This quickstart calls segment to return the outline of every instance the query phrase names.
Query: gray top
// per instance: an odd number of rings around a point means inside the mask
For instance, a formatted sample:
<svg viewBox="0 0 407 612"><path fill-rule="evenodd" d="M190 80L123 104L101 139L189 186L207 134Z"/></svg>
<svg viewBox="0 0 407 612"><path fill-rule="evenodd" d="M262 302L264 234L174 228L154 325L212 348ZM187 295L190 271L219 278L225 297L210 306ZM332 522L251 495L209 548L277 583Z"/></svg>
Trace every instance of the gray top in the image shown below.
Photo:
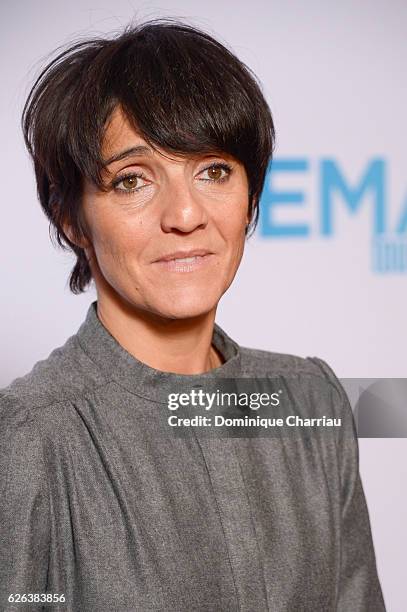
<svg viewBox="0 0 407 612"><path fill-rule="evenodd" d="M49 604L51 610L90 612L189 612L193 611L230 612L377 612L385 610L377 572L367 509L358 469L358 448L350 404L338 380L325 361L240 347L216 324L212 341L225 358L225 364L205 374L184 376L158 371L137 360L116 341L98 319L95 300L79 330L22 378L18 378L0 393L0 610L42 610L43 603L8 604L10 594L62 594L66 602ZM232 438L178 437L161 435L167 408L162 402L163 393L172 392L178 383L217 377L272 377L277 376L299 411L306 405L344 419L344 425L333 436Z"/></svg>

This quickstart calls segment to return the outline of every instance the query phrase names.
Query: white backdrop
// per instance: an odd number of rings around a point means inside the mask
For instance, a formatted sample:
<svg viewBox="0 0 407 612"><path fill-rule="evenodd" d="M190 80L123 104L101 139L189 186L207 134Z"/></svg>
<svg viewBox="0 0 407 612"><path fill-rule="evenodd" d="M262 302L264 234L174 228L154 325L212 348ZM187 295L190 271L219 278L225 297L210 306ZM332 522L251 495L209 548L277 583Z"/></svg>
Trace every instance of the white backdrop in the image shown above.
<svg viewBox="0 0 407 612"><path fill-rule="evenodd" d="M240 345L324 358L340 377L407 377L405 317L407 270L380 272L372 267L373 213L381 210L389 222L384 237L390 245L405 241L403 213L407 205L406 145L407 139L407 82L405 65L407 57L407 3L403 0L343 0L339 4L318 0L252 0L248 3L220 0L201 2L170 0L163 4L121 0L21 1L2 3L0 49L2 59L0 112L2 199L2 290L1 323L2 343L0 388L24 373L77 330L95 294L93 290L79 297L69 293L66 283L74 258L53 248L49 240L48 225L36 200L34 176L21 136L19 124L23 101L36 74L52 50L78 36L108 32L123 27L130 19L169 16L184 18L230 45L259 77L272 110L277 132L276 160L287 163L289 171L276 171L267 185L262 202L265 214L255 236L249 240L238 276L219 306L217 321ZM388 611L403 612L407 609L407 597L404 586L407 537L403 519L407 513L406 474L407 442L403 439L360 439L360 467L371 518L378 568ZM271 192L297 192L298 204L270 204ZM332 234L323 235L321 228L322 213L331 207L333 218ZM308 235L294 237L292 227L303 224ZM287 237L270 235L284 224L289 226ZM323 192L332 186L331 197L324 200ZM326 159L334 173L327 174ZM294 168L295 160L301 161L300 170Z"/></svg>

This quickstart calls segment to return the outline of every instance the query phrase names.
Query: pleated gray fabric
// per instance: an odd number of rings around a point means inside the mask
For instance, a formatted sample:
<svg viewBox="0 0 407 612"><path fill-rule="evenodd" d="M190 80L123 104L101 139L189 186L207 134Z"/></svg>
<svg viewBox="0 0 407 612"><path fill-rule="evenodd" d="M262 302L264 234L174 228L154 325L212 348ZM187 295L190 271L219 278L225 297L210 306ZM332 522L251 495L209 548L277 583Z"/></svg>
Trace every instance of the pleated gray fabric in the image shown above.
<svg viewBox="0 0 407 612"><path fill-rule="evenodd" d="M298 410L311 405L313 412L342 418L344 425L332 436L207 438L192 434L181 438L162 434L168 408L163 402L164 394L175 391L179 382L193 382L195 376L181 376L156 370L135 359L114 339L98 319L95 300L78 332L0 393L0 610L42 610L88 612L202 612L382 612L385 608L377 572L368 513L358 470L358 448L352 413L345 392L325 361L240 347L216 324L212 341L225 358L223 366L195 378L277 377ZM9 596L43 594L64 595L64 603L9 603Z"/></svg>

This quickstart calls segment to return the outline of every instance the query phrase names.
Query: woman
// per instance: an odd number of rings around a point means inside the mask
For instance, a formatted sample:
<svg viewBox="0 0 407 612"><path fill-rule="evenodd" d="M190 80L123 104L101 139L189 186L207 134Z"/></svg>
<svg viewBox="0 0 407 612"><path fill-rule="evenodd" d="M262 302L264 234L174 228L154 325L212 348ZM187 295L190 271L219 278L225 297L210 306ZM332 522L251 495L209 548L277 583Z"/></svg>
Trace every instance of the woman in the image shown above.
<svg viewBox="0 0 407 612"><path fill-rule="evenodd" d="M218 302L235 277L248 233L256 226L259 199L275 141L272 117L254 76L229 50L204 32L174 20L155 20L127 29L115 38L83 41L64 51L46 67L31 91L24 110L23 123L26 142L33 159L41 205L55 229L59 243L73 249L77 259L70 278L70 290L80 294L93 279L98 294L78 332L23 377L15 380L1 395L1 609L39 609L46 603L56 610L81 611L334 611L384 611L366 505L358 470L357 444L348 398L325 361L239 347L214 321ZM169 435L166 399L186 385L195 388L215 380L274 378L293 409L343 418L344 426L332 436L201 437L193 427L185 436Z"/></svg>

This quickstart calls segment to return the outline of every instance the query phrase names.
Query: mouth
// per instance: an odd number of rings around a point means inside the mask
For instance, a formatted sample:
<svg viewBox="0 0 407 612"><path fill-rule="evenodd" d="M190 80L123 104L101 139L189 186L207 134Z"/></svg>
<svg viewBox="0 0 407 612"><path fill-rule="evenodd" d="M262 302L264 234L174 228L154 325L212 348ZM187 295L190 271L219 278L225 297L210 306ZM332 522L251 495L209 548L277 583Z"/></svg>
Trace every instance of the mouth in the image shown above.
<svg viewBox="0 0 407 612"><path fill-rule="evenodd" d="M158 260L153 263L159 266L164 270L171 272L176 272L180 273L191 272L206 267L208 263L212 262L214 257L214 253L206 252L207 253L184 256L169 256Z"/></svg>

